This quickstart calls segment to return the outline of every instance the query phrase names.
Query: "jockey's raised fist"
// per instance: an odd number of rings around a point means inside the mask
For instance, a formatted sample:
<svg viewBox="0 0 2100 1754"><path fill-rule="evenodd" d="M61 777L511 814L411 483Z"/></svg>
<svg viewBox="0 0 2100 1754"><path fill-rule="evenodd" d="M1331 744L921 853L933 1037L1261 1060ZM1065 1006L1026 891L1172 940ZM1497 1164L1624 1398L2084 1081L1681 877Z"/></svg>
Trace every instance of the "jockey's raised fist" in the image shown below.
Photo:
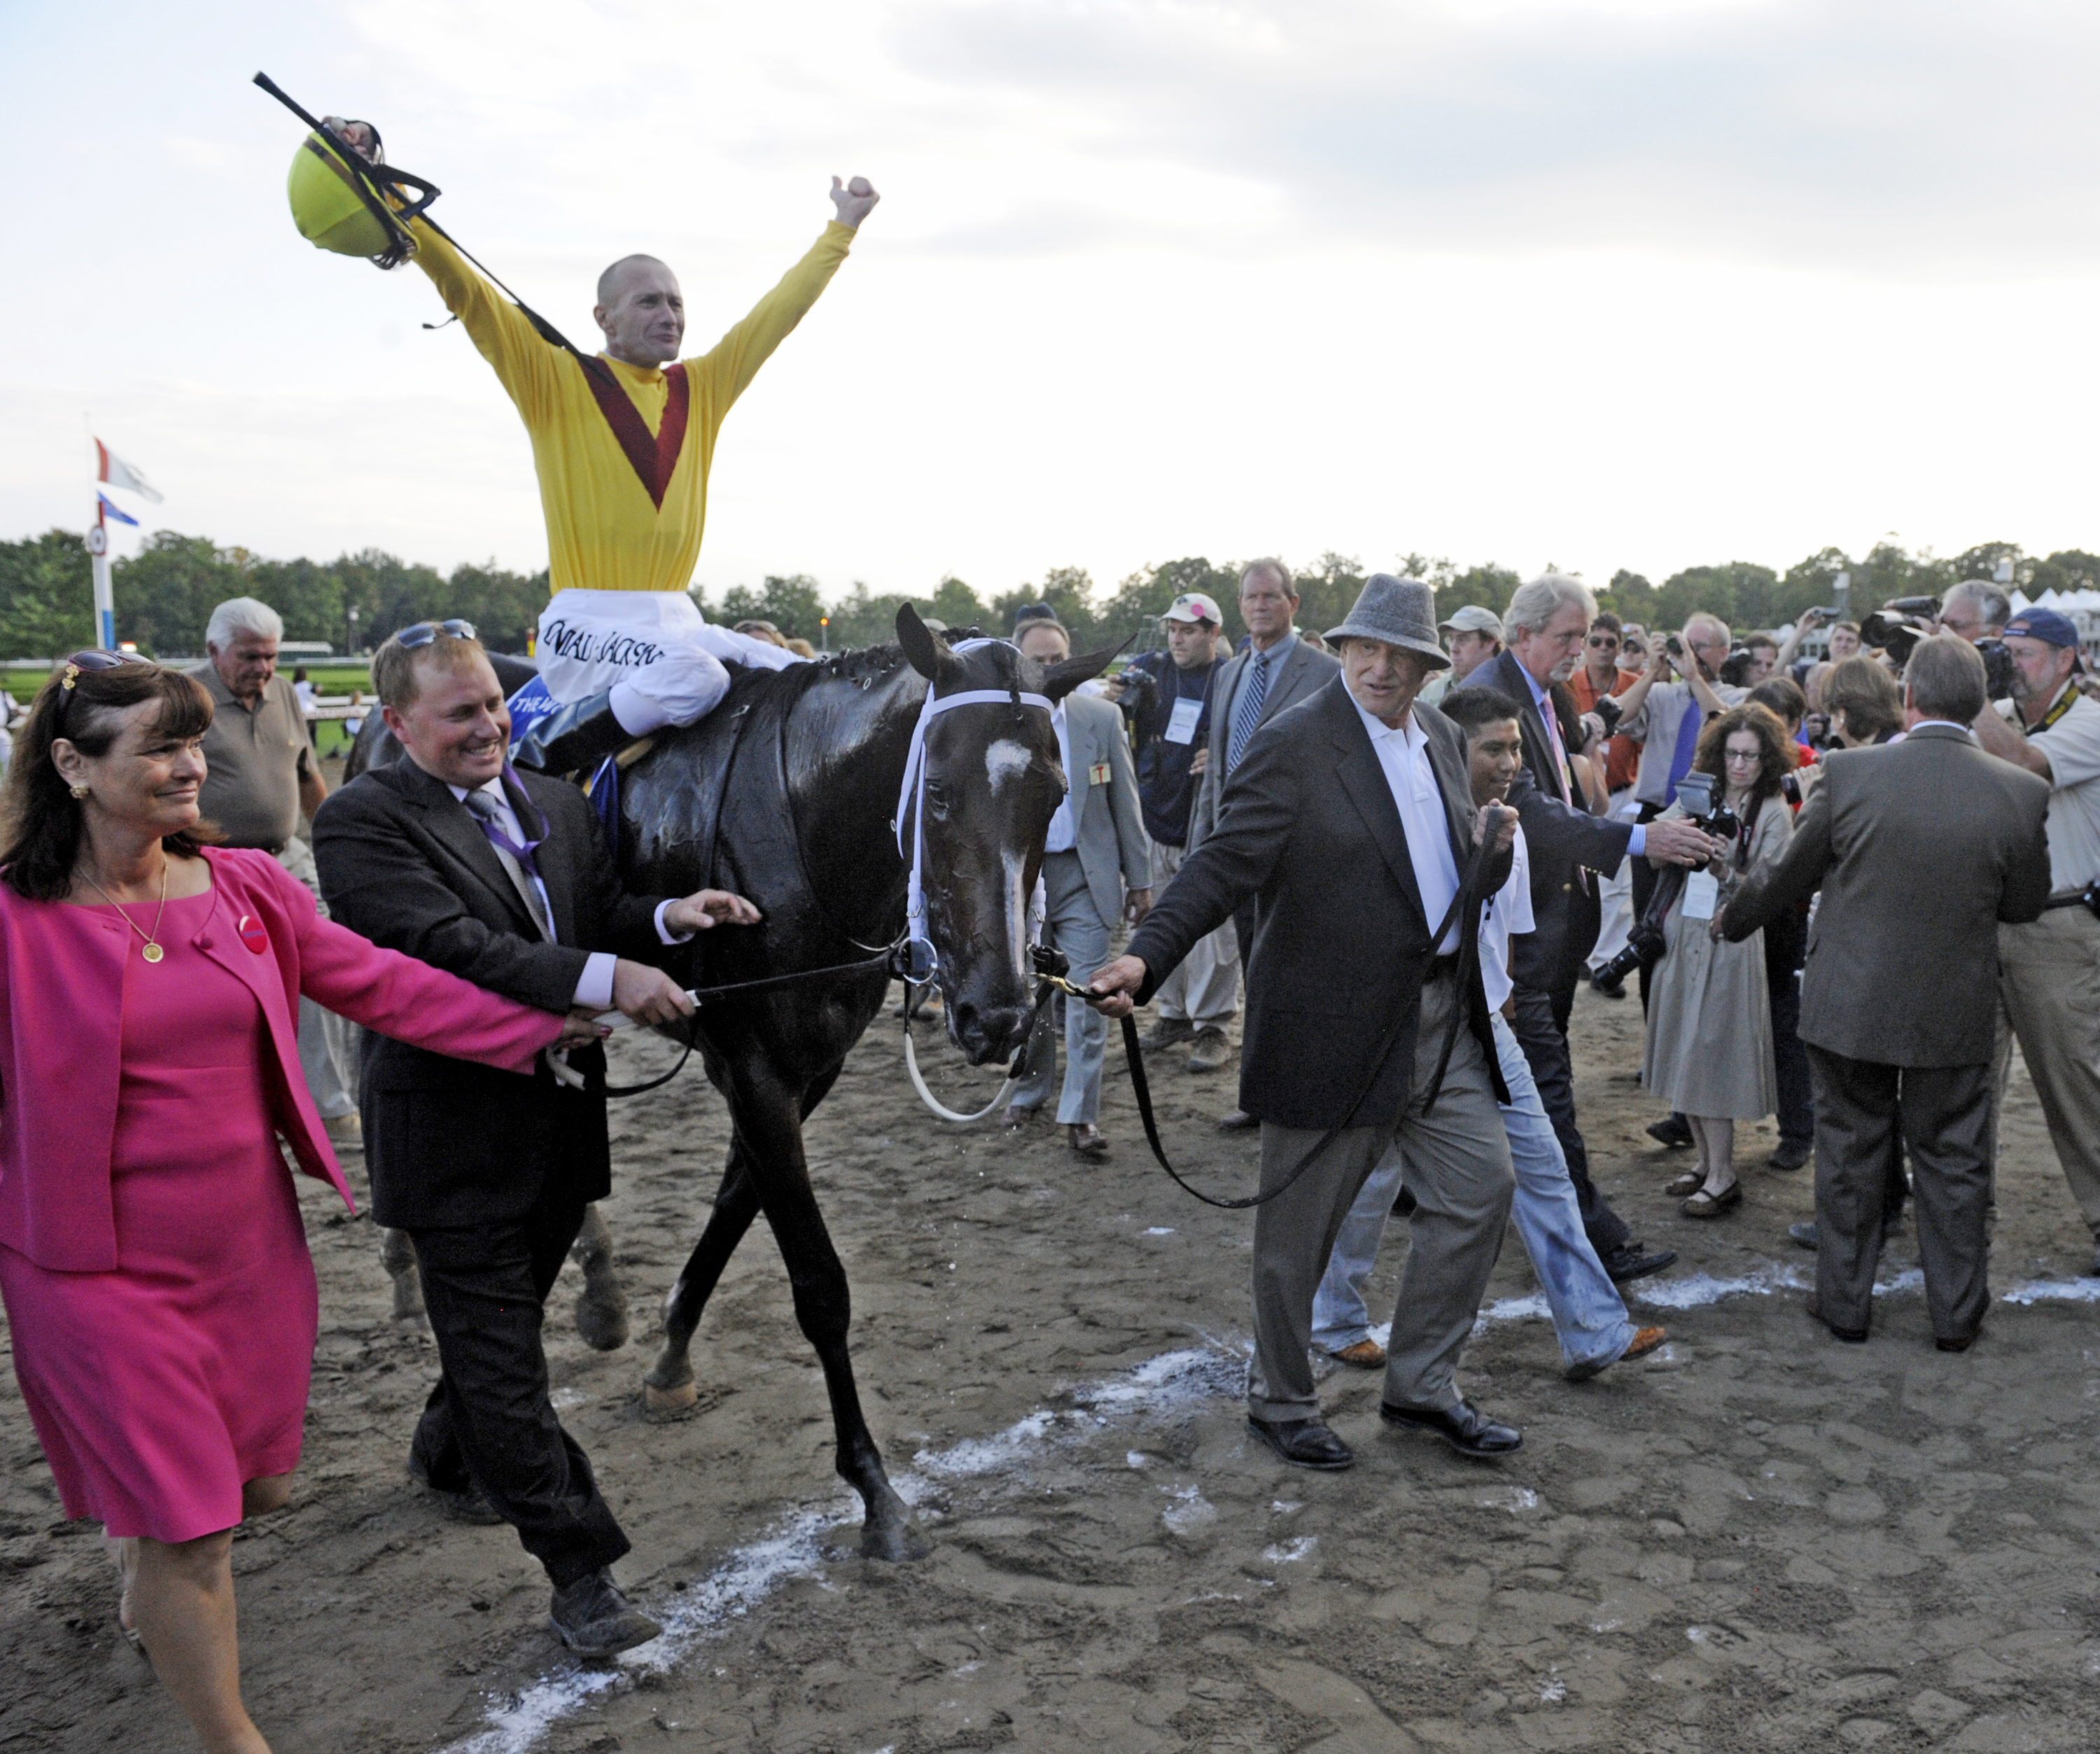
<svg viewBox="0 0 2100 1754"><path fill-rule="evenodd" d="M834 175L832 179L831 197L837 210L838 221L855 229L881 198L865 177L854 176L847 183Z"/></svg>

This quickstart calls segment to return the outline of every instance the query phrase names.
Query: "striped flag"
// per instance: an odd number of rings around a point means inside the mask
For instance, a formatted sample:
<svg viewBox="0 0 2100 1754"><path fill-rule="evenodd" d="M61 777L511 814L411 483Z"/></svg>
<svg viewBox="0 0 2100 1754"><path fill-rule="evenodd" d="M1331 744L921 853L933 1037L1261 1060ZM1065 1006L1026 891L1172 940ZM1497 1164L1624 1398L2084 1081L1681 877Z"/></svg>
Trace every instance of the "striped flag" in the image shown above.
<svg viewBox="0 0 2100 1754"><path fill-rule="evenodd" d="M139 471L110 451L99 439L95 442L99 461L98 481L137 493L148 501L157 503L162 501L163 496L148 483Z"/></svg>
<svg viewBox="0 0 2100 1754"><path fill-rule="evenodd" d="M108 499L107 496L98 493L99 512L106 517L128 525L137 526L138 520L124 511Z"/></svg>

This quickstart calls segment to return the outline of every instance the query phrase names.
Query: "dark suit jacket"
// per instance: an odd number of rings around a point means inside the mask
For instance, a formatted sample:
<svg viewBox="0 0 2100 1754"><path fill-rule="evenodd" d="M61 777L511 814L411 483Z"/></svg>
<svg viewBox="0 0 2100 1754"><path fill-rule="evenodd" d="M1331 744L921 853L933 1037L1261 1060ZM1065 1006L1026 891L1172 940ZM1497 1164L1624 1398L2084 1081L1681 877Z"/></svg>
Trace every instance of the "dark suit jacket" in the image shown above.
<svg viewBox="0 0 2100 1754"><path fill-rule="evenodd" d="M336 920L366 937L519 1001L554 1011L567 1010L591 951L655 962L664 952L653 926L657 899L629 895L619 883L591 809L576 787L523 773L527 799L549 822L549 835L535 855L549 896L558 943L544 940L480 826L446 785L406 758L365 773L327 799L315 819L314 848L324 895ZM524 1078L368 1034L364 1061L362 1107L375 1218L380 1224L420 1230L516 1221L546 1191L593 1200L610 1191L605 1098L558 1086L544 1066ZM594 1047L571 1055L577 1071L602 1071L603 1054Z"/></svg>
<svg viewBox="0 0 2100 1754"><path fill-rule="evenodd" d="M1228 660L1214 682L1207 748L1209 751L1204 775L1199 778L1188 833L1188 846L1193 850L1216 826L1225 780L1224 764L1233 714L1252 647ZM1277 674L1272 675L1256 728L1267 725L1286 710L1311 696L1339 672L1339 662L1333 655L1310 647L1300 636Z"/></svg>
<svg viewBox="0 0 2100 1754"><path fill-rule="evenodd" d="M1535 791L1528 800L1515 789L1509 802L1519 810L1531 864L1531 890L1536 929L1513 942L1511 974L1517 983L1547 992L1574 984L1596 940L1602 920L1595 887L1577 878L1577 867L1610 876L1626 855L1632 825L1608 820L1562 802L1546 725L1533 702L1528 678L1511 652L1506 651L1475 669L1459 686L1489 686L1510 696L1519 706L1524 771Z"/></svg>
<svg viewBox="0 0 2100 1754"><path fill-rule="evenodd" d="M1398 809L1357 708L1339 677L1255 733L1229 785L1216 828L1189 856L1128 946L1147 965L1146 999L1197 942L1256 895L1262 904L1249 968L1240 1100L1245 1110L1273 1124L1304 1129L1395 1124L1410 1098L1421 986L1434 959L1432 938ZM1453 859L1463 874L1474 815L1462 737L1434 708L1414 709L1443 793ZM1470 1022L1493 1068L1497 1063L1476 966ZM1511 856L1504 852L1489 869L1489 893L1507 880ZM1397 1020L1395 1042L1373 1076L1377 1047Z"/></svg>
<svg viewBox="0 0 2100 1754"><path fill-rule="evenodd" d="M1899 744L1827 754L1824 774L1798 818L1789 851L1768 875L1745 882L1722 917L1727 937L1738 942L1820 887L1824 893L1809 932L1799 1031L1802 1041L1852 1058L1915 1068L1979 1065L1992 1059L1998 998L1997 925L2037 919L2049 894L2049 864L2045 827L2049 787L2040 777L1983 752L1965 730L1927 725Z"/></svg>

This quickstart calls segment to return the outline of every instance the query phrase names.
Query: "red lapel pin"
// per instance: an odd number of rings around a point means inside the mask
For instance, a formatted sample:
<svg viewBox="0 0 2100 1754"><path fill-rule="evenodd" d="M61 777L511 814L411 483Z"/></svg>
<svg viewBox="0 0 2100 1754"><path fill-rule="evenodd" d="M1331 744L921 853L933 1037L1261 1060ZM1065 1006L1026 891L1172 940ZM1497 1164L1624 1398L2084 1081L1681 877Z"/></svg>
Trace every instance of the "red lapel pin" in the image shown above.
<svg viewBox="0 0 2100 1754"><path fill-rule="evenodd" d="M250 952L258 955L265 953L269 948L269 940L266 928L260 921L252 915L244 914L239 919L236 930L240 940Z"/></svg>

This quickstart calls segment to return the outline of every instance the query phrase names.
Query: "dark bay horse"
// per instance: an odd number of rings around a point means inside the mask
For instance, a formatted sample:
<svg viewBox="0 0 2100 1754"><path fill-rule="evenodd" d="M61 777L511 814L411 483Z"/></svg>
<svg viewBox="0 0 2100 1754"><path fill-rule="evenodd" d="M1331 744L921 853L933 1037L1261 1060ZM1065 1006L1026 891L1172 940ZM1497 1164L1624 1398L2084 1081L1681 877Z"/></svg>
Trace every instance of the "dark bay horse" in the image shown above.
<svg viewBox="0 0 2100 1754"><path fill-rule="evenodd" d="M1019 700L1023 691L1060 700L1106 665L1106 651L1044 668L1002 643L958 653L933 636L907 604L898 614L898 643L779 671L738 671L726 700L698 725L663 732L623 776L621 864L635 889L675 895L713 886L748 895L765 915L759 927L704 933L674 955L672 970L687 986L715 986L862 961L898 939L903 923L906 865L898 854L895 817L911 738L927 696L986 690L1007 697L942 713L929 719L925 742L924 897L951 1036L975 1064L1011 1056L1022 1045L1035 996L1026 922L1050 820L1065 788L1050 715ZM849 1290L810 1182L801 1124L831 1089L849 1052L882 1007L890 975L880 966L708 1000L698 1012L698 1044L711 1080L726 1098L734 1128L726 1169L704 1233L668 1297L664 1347L646 1381L651 1407L682 1407L696 1398L689 1350L706 1302L735 1248L763 1211L788 1270L797 1320L822 1363L835 1420L837 1470L864 1501L863 1551L896 1560L924 1549L906 1506L889 1483L859 1402L848 1349Z"/></svg>

